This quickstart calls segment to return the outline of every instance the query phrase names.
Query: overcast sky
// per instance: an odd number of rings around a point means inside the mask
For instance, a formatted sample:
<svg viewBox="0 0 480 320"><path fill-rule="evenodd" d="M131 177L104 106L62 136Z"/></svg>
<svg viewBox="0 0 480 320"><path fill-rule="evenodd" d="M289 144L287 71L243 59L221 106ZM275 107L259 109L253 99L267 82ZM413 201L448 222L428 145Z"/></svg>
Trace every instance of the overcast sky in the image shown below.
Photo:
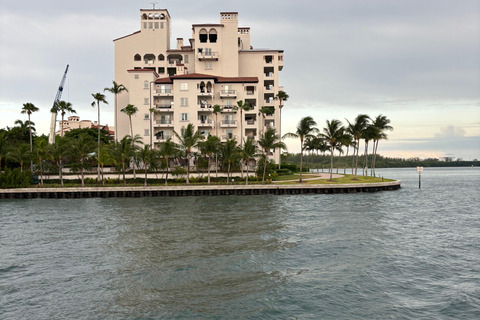
<svg viewBox="0 0 480 320"><path fill-rule="evenodd" d="M319 128L323 128L327 119L353 120L360 112L374 117L381 113L391 119L394 131L389 133L389 140L380 144L379 153L389 156L410 157L434 157L451 156L466 159L480 158L480 0L401 0L256 1L250 0L228 2L215 0L189 1L160 1L156 8L167 8L172 18L172 48L177 37L191 38L191 24L219 23L221 11L239 11L239 26L251 26L251 44L256 48L285 49L285 68L280 74L280 83L291 97L282 112L282 133L295 131L295 126L302 117L310 115L317 121ZM50 119L49 112L67 63L70 68L62 99L70 101L81 119L96 120L96 110L90 106L92 100L91 93L102 92L114 79L114 46L112 40L140 29L139 9L152 7L149 1L64 1L56 0L34 1L2 0L0 11L0 128L12 127L16 119L27 120L20 112L23 103L31 102L41 109L32 116L38 132L48 134ZM113 96L106 95L110 105L102 108L102 123L113 124ZM288 138L287 143L290 152L299 152L299 143Z"/></svg>

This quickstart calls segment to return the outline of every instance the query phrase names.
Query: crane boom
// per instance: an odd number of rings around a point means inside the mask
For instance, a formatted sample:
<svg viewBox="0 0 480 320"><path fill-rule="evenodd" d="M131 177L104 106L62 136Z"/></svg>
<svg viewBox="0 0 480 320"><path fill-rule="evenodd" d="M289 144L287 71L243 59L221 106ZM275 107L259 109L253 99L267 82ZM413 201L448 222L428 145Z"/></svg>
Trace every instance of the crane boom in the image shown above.
<svg viewBox="0 0 480 320"><path fill-rule="evenodd" d="M62 95L63 89L68 71L69 65L67 64L65 71L59 86L52 108L55 108L57 104L60 100ZM52 112L51 117L51 122L49 138L49 143L54 143L55 141L55 131L57 115L57 112Z"/></svg>

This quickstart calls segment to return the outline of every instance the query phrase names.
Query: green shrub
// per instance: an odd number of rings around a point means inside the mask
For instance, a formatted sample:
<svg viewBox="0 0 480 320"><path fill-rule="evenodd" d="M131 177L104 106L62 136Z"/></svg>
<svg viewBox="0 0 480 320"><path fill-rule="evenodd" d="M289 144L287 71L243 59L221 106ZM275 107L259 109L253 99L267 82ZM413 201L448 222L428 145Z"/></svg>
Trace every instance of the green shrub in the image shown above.
<svg viewBox="0 0 480 320"><path fill-rule="evenodd" d="M278 176L289 175L293 174L291 173L293 172L288 169L287 169L281 168L283 169L276 169L275 172L276 172Z"/></svg>
<svg viewBox="0 0 480 320"><path fill-rule="evenodd" d="M0 173L0 188L25 188L30 186L33 182L32 173L29 171L20 172L20 168L16 168L12 170L7 167L4 173Z"/></svg>

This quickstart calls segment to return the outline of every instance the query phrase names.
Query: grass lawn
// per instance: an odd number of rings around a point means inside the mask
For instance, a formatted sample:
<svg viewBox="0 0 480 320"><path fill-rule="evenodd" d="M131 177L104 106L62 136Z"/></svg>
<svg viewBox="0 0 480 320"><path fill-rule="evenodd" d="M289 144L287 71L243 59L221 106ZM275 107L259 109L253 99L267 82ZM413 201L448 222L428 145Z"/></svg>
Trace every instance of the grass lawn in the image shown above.
<svg viewBox="0 0 480 320"><path fill-rule="evenodd" d="M347 174L342 177L338 178L334 178L332 182L327 179L320 179L304 181L303 183L308 184L340 184L363 183L368 183L389 182L394 181L396 180L390 179L383 179L383 182L381 177L369 177L361 176L357 175L357 180L353 180L354 175L351 175ZM285 184L290 184L293 182L279 182L278 184L284 185ZM300 176L296 175L296 179L298 180Z"/></svg>
<svg viewBox="0 0 480 320"><path fill-rule="evenodd" d="M280 181L295 180L299 180L299 174L296 174L292 175L287 175L277 176L275 181ZM302 175L302 179L318 177L320 175L314 174L307 174L303 173Z"/></svg>

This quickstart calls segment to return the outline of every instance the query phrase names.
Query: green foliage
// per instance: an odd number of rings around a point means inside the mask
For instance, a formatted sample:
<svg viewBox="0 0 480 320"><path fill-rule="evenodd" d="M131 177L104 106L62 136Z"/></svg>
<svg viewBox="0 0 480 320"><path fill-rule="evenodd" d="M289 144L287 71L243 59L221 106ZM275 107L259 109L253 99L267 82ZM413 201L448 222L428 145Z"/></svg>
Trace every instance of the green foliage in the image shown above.
<svg viewBox="0 0 480 320"><path fill-rule="evenodd" d="M0 173L0 188L25 188L30 186L33 182L32 173L29 171L25 171L22 173L19 168L12 169L6 168L4 173Z"/></svg>
<svg viewBox="0 0 480 320"><path fill-rule="evenodd" d="M180 176L185 175L187 174L187 170L181 167L177 166L176 168L171 171L171 174L175 176Z"/></svg>
<svg viewBox="0 0 480 320"><path fill-rule="evenodd" d="M293 172L287 169L275 169L275 173L276 172L278 176L291 175L292 173Z"/></svg>
<svg viewBox="0 0 480 320"><path fill-rule="evenodd" d="M65 137L66 137L74 139L78 139L78 137L85 134L92 138L96 142L98 138L98 129L94 128L79 128L77 129L73 129L65 133ZM108 144L113 141L113 137L111 137L109 133L105 128L101 128L100 131L100 140L102 144Z"/></svg>

